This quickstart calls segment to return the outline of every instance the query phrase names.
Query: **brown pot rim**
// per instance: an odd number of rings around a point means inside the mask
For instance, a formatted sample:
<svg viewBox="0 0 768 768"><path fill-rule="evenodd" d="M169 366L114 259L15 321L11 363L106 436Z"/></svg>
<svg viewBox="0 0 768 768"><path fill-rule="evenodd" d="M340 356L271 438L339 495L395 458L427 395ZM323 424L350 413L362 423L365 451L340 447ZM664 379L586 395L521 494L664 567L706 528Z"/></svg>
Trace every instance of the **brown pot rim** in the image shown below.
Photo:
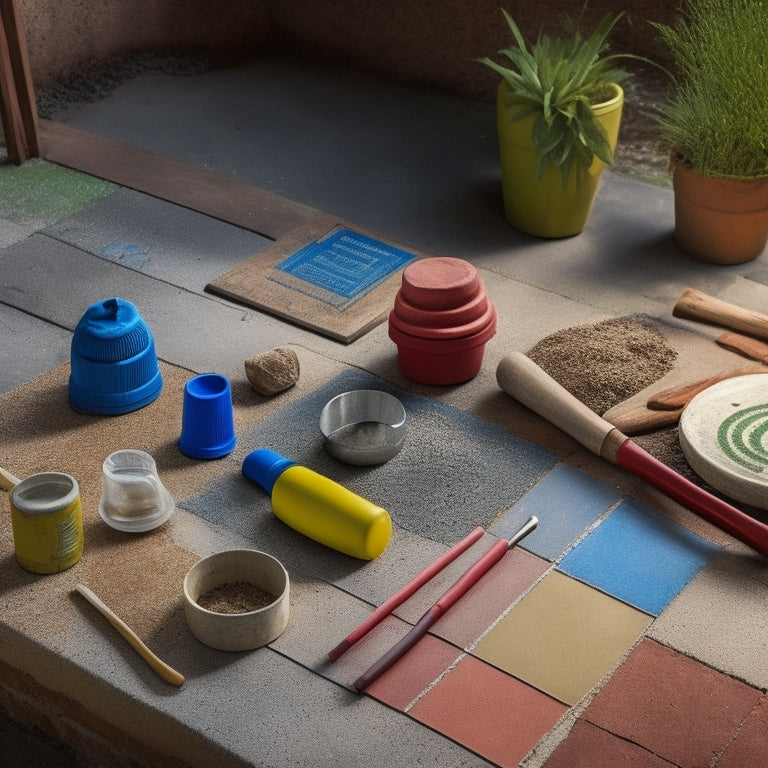
<svg viewBox="0 0 768 768"><path fill-rule="evenodd" d="M768 181L768 174L753 176L743 176L720 174L695 170L687 162L684 155L678 151L672 150L670 157L670 165L673 171L677 171L697 177L705 179L711 179L716 181L729 182L743 182L748 184L754 182L763 182Z"/></svg>

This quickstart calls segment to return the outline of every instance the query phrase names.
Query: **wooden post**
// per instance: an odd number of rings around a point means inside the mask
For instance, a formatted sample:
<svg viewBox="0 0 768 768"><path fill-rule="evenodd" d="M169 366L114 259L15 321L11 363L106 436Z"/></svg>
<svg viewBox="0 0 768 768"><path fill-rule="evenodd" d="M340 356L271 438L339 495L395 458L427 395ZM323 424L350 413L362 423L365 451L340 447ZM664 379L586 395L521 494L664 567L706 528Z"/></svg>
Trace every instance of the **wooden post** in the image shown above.
<svg viewBox="0 0 768 768"><path fill-rule="evenodd" d="M37 131L37 112L33 85L28 60L26 41L23 33L17 0L0 0L0 110L9 160L17 164L21 164L30 158L40 156Z"/></svg>

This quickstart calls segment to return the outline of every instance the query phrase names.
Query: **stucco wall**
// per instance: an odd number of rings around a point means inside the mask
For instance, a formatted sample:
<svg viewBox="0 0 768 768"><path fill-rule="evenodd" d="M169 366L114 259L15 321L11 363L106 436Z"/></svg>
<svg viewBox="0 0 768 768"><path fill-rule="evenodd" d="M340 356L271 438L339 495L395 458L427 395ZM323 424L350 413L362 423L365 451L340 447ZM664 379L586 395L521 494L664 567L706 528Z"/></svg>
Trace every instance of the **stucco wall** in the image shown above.
<svg viewBox="0 0 768 768"><path fill-rule="evenodd" d="M147 52L177 52L246 49L257 52L264 46L268 28L268 0L112 0L19 0L33 80L36 86L46 86L60 78L68 77L82 67L114 57Z"/></svg>
<svg viewBox="0 0 768 768"><path fill-rule="evenodd" d="M468 95L491 96L496 77L472 59L493 53L508 43L508 32L496 0L259 0L66 0L54 3L49 0L19 0L35 85L45 86L89 64L132 53L147 52L227 52L257 55L268 47L324 59L418 85L437 87ZM664 59L648 20L670 21L676 6L662 0L635 0L623 6L630 18L620 24L611 40L614 51L626 51ZM576 16L582 10L583 0L552 0L535 4L526 0L507 0L504 4L527 34L533 35L542 23L555 32L559 13L564 11ZM593 22L617 6L613 0L590 0L585 17Z"/></svg>
<svg viewBox="0 0 768 768"><path fill-rule="evenodd" d="M338 61L352 67L378 71L402 80L446 88L469 95L493 95L498 78L474 59L491 54L509 44L510 37L498 0L346 0L314 3L303 0L273 0L270 13L270 34L284 45ZM635 11L627 10L631 23L626 19L621 22L611 39L612 49L617 52L632 52L647 56L661 56L655 33L646 20L662 21L671 19L674 6L662 0L634 0ZM512 15L528 39L533 39L541 26L554 33L560 30L558 18L563 11L577 17L584 5L583 0L550 0L536 3L529 0L505 0L503 5ZM591 0L585 18L593 24L607 12L617 10L616 0Z"/></svg>

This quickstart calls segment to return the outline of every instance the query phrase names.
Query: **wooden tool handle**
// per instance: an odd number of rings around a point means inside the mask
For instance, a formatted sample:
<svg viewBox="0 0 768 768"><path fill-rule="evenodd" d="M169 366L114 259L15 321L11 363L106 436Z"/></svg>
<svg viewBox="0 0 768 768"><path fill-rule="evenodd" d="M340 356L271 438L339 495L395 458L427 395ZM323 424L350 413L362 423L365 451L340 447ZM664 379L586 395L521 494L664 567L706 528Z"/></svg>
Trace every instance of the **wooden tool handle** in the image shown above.
<svg viewBox="0 0 768 768"><path fill-rule="evenodd" d="M686 288L673 309L673 316L681 318L699 320L752 335L764 339L768 339L768 316L754 311L748 310L700 292L691 288Z"/></svg>
<svg viewBox="0 0 768 768"><path fill-rule="evenodd" d="M652 410L679 410L686 406L694 396L715 384L728 379L757 373L768 372L768 367L764 371L756 366L732 371L726 371L696 382L676 386L662 391L650 397L647 402L647 407Z"/></svg>
<svg viewBox="0 0 768 768"><path fill-rule="evenodd" d="M151 651L131 628L91 590L83 584L77 584L76 589L82 595L107 618L112 625L159 676L167 682L179 686L184 685L185 677L164 662Z"/></svg>
<svg viewBox="0 0 768 768"><path fill-rule="evenodd" d="M606 439L611 432L618 432L615 427L590 409L553 379L535 363L522 353L512 352L505 356L498 365L496 374L499 387L517 400L568 434L594 453L613 461L613 450L606 455L605 448L607 443Z"/></svg>
<svg viewBox="0 0 768 768"><path fill-rule="evenodd" d="M768 526L746 514L683 477L638 446L624 434L587 408L524 355L512 352L502 359L497 370L497 379L502 389L579 441L586 447L645 480L694 513L744 542L768 558ZM598 452L594 450L601 432L604 436Z"/></svg>
<svg viewBox="0 0 768 768"><path fill-rule="evenodd" d="M725 331L717 337L716 343L724 348L756 361L764 365L768 365L768 344L748 336L733 332Z"/></svg>
<svg viewBox="0 0 768 768"><path fill-rule="evenodd" d="M768 525L752 517L684 477L651 455L631 440L626 440L617 453L616 464L644 479L695 514L751 547L763 556L768 557Z"/></svg>
<svg viewBox="0 0 768 768"><path fill-rule="evenodd" d="M625 435L630 436L642 435L663 428L673 426L678 423L683 409L673 410L654 410L642 405L636 405L628 408L623 402L603 414L603 418Z"/></svg>
<svg viewBox="0 0 768 768"><path fill-rule="evenodd" d="M0 467L0 490L10 492L16 484L20 483L20 479L16 477L6 470Z"/></svg>

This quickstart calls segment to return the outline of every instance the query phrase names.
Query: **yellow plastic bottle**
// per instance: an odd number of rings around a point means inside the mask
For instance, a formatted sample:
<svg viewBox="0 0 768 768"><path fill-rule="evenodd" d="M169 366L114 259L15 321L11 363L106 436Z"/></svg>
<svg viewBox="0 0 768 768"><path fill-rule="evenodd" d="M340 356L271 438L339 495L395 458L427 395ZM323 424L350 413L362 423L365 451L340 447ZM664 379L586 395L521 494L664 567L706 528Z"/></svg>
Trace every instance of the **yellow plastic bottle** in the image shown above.
<svg viewBox="0 0 768 768"><path fill-rule="evenodd" d="M260 449L249 453L243 461L242 472L244 476L255 482L270 494L273 512L284 523L318 542L351 556L367 560L373 559L382 553L390 540L392 529L391 519L387 511L332 480L269 449Z"/></svg>

